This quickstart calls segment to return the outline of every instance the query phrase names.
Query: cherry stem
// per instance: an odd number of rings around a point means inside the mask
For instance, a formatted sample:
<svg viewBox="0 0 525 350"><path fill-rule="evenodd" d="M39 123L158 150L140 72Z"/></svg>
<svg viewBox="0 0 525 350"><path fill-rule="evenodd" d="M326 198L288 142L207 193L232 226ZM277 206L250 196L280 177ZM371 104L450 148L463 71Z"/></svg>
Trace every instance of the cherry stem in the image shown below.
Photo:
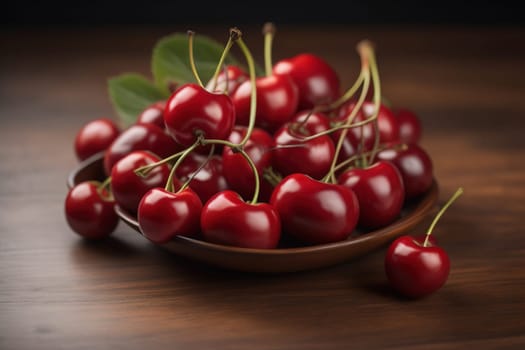
<svg viewBox="0 0 525 350"><path fill-rule="evenodd" d="M205 87L204 86L201 79L200 78L195 64L193 48L194 48L194 40L195 32L194 32L190 30L186 33L188 34L189 44L189 54L190 66L193 74L198 83L201 87Z"/></svg>
<svg viewBox="0 0 525 350"><path fill-rule="evenodd" d="M263 176L265 180L275 187L277 184L281 182L282 178L282 176L274 171L272 167L268 167L263 170Z"/></svg>
<svg viewBox="0 0 525 350"><path fill-rule="evenodd" d="M193 150L201 145L203 140L202 136L199 136L195 142L194 144L193 144L185 150L184 150L173 166L170 172L165 186L165 190L169 192L174 192L173 184L173 180L176 170L178 167L182 162Z"/></svg>
<svg viewBox="0 0 525 350"><path fill-rule="evenodd" d="M274 35L276 31L276 28L274 24L268 21L263 27L264 43L264 54L265 70L266 76L270 76L272 73L273 64L272 66L272 44Z"/></svg>
<svg viewBox="0 0 525 350"><path fill-rule="evenodd" d="M109 176L98 186L97 187L97 191L101 198L106 199L112 200L113 198L113 197L110 190L109 193L106 197L103 192L104 189L108 188L111 183L111 176Z"/></svg>
<svg viewBox="0 0 525 350"><path fill-rule="evenodd" d="M369 162L372 163L375 156L378 150L380 140L380 136L377 116L378 117L381 101L381 87L378 69L374 51L373 44L365 40L359 44L362 51L367 55L369 60L373 86L374 91L373 95L374 109L374 113L370 119L373 119L374 136L374 144L370 155ZM366 162L366 159L363 160Z"/></svg>
<svg viewBox="0 0 525 350"><path fill-rule="evenodd" d="M217 79L226 58L229 53L230 50L238 36L238 29L235 28L230 30L230 32L229 37L218 63L215 71L211 81L213 81L212 91L216 91L215 90L217 86ZM226 72L226 78L227 76L227 70Z"/></svg>
<svg viewBox="0 0 525 350"><path fill-rule="evenodd" d="M358 43L357 48L361 61L361 70L360 75L354 85L350 90L357 90L362 77L363 84L361 88L361 92L357 102L347 117L345 123L339 128L343 129L338 139L335 152L329 172L323 179L330 179L331 183L336 183L335 174L335 169L344 140L349 130L347 127L355 127L363 125L372 121L376 121L378 116L380 97L380 89L374 90L374 100L376 109L371 117L366 119L363 124L358 123L352 124L357 114L361 109L370 86L371 74L373 82L379 84L379 79L375 62L373 46L371 42L365 40ZM373 151L370 160L375 156L375 150L378 146L379 139L376 138ZM364 157L363 161L366 165L366 160Z"/></svg>
<svg viewBox="0 0 525 350"><path fill-rule="evenodd" d="M147 176L152 169L156 167L169 162L181 156L185 151L181 151L161 160L157 162L136 168L134 171L136 175L143 177Z"/></svg>
<svg viewBox="0 0 525 350"><path fill-rule="evenodd" d="M423 247L427 247L430 236L432 232L438 221L447 209L463 192L463 188L459 187L454 194L441 209L435 217L432 222L426 234L426 237L423 244Z"/></svg>
<svg viewBox="0 0 525 350"><path fill-rule="evenodd" d="M346 122L324 131L311 135L302 137L302 136L296 137L302 141L306 142L312 140L321 136L328 135L340 130L348 129L352 129L354 128L363 126L373 121L373 118L366 118L368 119L353 123L349 125ZM289 126L289 130L295 131L304 123L302 122L295 128L293 128L293 124Z"/></svg>
<svg viewBox="0 0 525 350"><path fill-rule="evenodd" d="M252 55L250 51L242 39L239 30L239 36L236 41L243 53L247 62L249 72L251 88L250 102L250 106L249 123L244 137L241 141L238 146L243 147L248 141L255 125L257 103L256 84L256 74L254 60Z"/></svg>
<svg viewBox="0 0 525 350"><path fill-rule="evenodd" d="M102 190L106 188L110 185L111 181L111 176L107 177L98 187L98 189Z"/></svg>
<svg viewBox="0 0 525 350"><path fill-rule="evenodd" d="M361 108L366 96L370 82L370 74L369 70L368 61L365 57L361 57L362 63L362 70L361 74L363 74L363 84L359 98L355 106L350 113L343 125L350 126L357 115L358 112ZM334 167L336 167L337 161L345 139L348 132L348 128L343 128L337 142L335 152L329 172L330 176L329 177L332 183L336 183Z"/></svg>
<svg viewBox="0 0 525 350"><path fill-rule="evenodd" d="M260 190L260 183L259 174L257 169L253 161L245 151L243 150L242 145L232 143L228 141L217 139L205 139L201 141L203 145L214 144L220 144L229 147L236 153L240 153L245 159L248 163L254 175L255 184L254 193L253 197L249 203L252 204L257 204Z"/></svg>
<svg viewBox="0 0 525 350"><path fill-rule="evenodd" d="M212 157L215 150L215 145L210 146L210 151L207 157L191 175L184 183L181 187L178 192L180 192L184 190L189 186L191 182L196 176L206 165Z"/></svg>

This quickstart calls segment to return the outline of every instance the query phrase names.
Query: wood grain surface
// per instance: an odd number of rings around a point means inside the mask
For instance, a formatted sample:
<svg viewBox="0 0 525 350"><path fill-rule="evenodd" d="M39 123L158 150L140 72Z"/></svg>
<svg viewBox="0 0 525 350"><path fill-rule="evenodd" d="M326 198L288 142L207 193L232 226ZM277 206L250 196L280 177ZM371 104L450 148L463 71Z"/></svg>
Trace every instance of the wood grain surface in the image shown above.
<svg viewBox="0 0 525 350"><path fill-rule="evenodd" d="M441 191L440 204L462 185L466 193L445 213L434 234L450 256L452 265L449 280L441 290L425 299L411 301L395 296L387 286L383 268L384 249L345 264L308 272L266 276L220 270L178 258L148 243L121 223L112 239L97 243L84 242L68 229L63 213L67 174L76 164L72 147L73 136L84 123L99 116L115 117L107 96L106 78L131 70L149 75L150 50L160 36L189 29L223 40L227 35L227 27L173 28L102 28L67 30L4 30L0 35L0 311L0 349L383 349L525 349L525 244L523 219L525 215L525 32L522 28L406 27L281 27L274 42L274 61L306 50L323 56L340 72L344 86L349 86L357 76L358 60L354 45L365 37L375 42L384 93L395 106L410 107L422 117L424 132L422 144L432 156ZM263 44L259 28L246 28L244 37L259 61ZM430 222L430 217L413 232L422 232Z"/></svg>

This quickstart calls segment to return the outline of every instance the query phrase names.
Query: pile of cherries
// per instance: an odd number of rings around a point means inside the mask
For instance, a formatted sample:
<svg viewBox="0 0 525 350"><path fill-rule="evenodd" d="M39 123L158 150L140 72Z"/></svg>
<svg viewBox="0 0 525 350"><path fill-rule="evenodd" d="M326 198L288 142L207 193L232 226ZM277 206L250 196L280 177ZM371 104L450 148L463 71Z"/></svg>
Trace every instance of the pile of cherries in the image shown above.
<svg viewBox="0 0 525 350"><path fill-rule="evenodd" d="M107 178L105 182L89 181L78 184L69 190L65 203L66 218L73 231L86 238L98 239L112 234L118 222L115 205L137 217L142 234L157 245L167 242L180 234L214 243L247 248L272 249L281 247L284 242L311 245L343 241L358 229L361 233L387 226L398 219L404 206L425 194L433 183L432 159L419 143L422 129L419 118L408 109L391 109L381 101L380 84L373 45L365 40L356 47L361 59L361 71L353 86L343 92L338 74L323 58L307 52L271 64L272 26L265 26L265 76L256 76L253 59L238 30L232 28L226 50L236 43L245 56L248 68L218 62L216 74L205 86L193 66L197 83L188 83L178 86L167 100L154 103L137 116L136 123L122 130L109 118L96 119L83 126L76 136L75 149L79 161L104 151L104 167ZM190 49L193 36L190 32Z"/></svg>

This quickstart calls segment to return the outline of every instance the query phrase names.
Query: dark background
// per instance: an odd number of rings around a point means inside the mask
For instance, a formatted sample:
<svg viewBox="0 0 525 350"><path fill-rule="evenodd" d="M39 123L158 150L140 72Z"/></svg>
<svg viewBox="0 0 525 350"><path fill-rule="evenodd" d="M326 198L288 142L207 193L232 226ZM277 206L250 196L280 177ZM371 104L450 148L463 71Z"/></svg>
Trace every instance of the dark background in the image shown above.
<svg viewBox="0 0 525 350"><path fill-rule="evenodd" d="M458 24L481 25L523 25L525 16L518 6L509 1L453 1L445 0L433 2L419 1L348 1L312 0L313 7L302 2L292 3L281 1L246 1L238 3L224 0L211 2L154 0L137 2L118 0L116 1L20 1L10 4L2 12L2 23L10 27L31 26L43 26L129 25L224 24L230 25L255 24L271 21L281 24L301 24L299 23L356 25L363 24Z"/></svg>

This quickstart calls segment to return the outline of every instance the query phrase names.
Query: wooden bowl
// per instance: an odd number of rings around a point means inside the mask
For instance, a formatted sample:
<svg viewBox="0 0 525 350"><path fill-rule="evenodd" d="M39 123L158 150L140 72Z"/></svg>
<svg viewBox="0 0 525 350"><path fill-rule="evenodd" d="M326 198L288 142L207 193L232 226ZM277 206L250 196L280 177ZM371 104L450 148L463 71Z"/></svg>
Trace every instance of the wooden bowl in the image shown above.
<svg viewBox="0 0 525 350"><path fill-rule="evenodd" d="M345 262L372 252L384 246L422 221L428 212L432 210L438 199L439 189L435 179L429 191L418 200L405 207L399 219L387 227L368 232L354 232L347 240L334 243L310 246L283 247L276 249L262 249L240 248L210 243L183 236L177 236L172 241L158 246L178 255L223 268L260 273L278 273L299 271L320 268ZM69 174L67 186L71 187L80 182L88 180L104 180L103 155L97 154L81 163ZM128 225L140 234L141 232L136 218L117 206L116 211L120 218Z"/></svg>

